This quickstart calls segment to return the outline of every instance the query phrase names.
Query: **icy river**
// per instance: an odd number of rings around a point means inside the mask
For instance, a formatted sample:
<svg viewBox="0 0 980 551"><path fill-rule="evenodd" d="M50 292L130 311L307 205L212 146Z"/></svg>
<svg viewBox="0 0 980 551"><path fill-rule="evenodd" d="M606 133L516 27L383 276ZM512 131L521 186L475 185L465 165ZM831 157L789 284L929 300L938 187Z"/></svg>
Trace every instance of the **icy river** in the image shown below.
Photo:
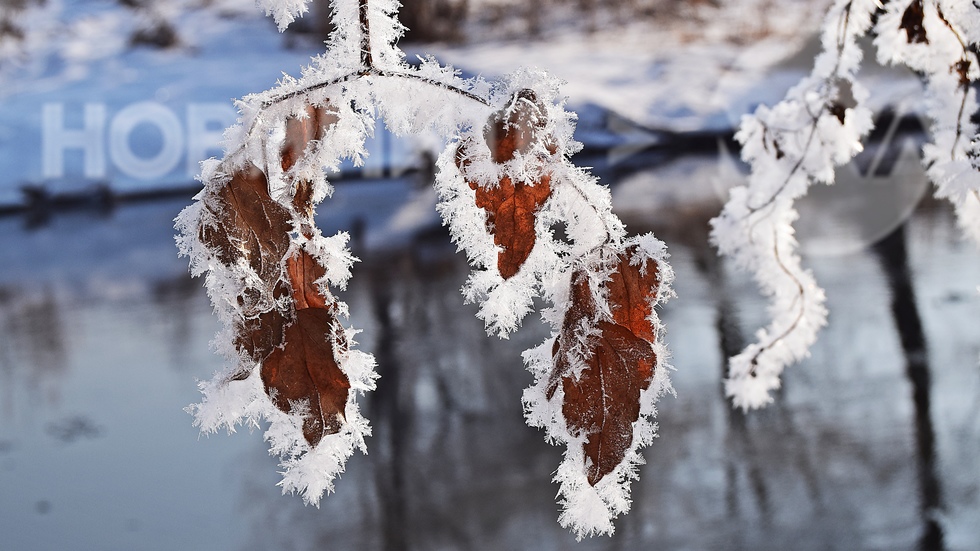
<svg viewBox="0 0 980 551"><path fill-rule="evenodd" d="M347 549L686 549L819 550L978 549L980 539L980 253L959 237L947 205L925 198L903 225L875 246L834 219L828 208L805 210L801 231L807 262L827 291L830 320L808 360L789 369L775 405L747 415L732 409L721 393L725 355L737 350L765 320L765 305L749 278L718 260L707 242L707 221L721 206L712 186L719 172L715 158L682 160L620 178L614 187L614 206L633 231L655 230L671 249L677 296L664 307L676 394L659 402L660 437L645 453L631 513L617 521L617 535L577 543L557 523L556 486L549 481L562 453L523 423L520 396L530 381L519 354L546 337L546 328L533 316L511 340L491 339L458 292L469 270L436 220L431 191L408 180L345 182L319 212L326 231L350 230L360 262L345 296L363 348L376 354L381 380L363 406L374 427L367 457L358 454L318 510L279 492L277 467L258 431L200 437L183 408L198 399L196 380L209 377L221 364L208 345L219 326L199 281L190 279L173 243L172 220L189 197L0 217L0 548L24 551ZM820 234L828 225L839 229L836 237Z"/></svg>

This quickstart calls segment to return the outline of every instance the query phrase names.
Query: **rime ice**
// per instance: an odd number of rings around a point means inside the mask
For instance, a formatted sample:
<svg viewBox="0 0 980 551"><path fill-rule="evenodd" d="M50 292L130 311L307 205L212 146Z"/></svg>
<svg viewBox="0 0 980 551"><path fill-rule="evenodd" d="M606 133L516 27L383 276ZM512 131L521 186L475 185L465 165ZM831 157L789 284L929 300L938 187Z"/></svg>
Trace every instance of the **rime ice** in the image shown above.
<svg viewBox="0 0 980 551"><path fill-rule="evenodd" d="M782 368L805 357L827 317L823 292L809 271L802 268L792 224L798 216L793 204L814 183L833 184L835 167L847 162L862 149L860 140L871 128L871 113L863 104L869 94L856 79L862 55L857 40L873 31L879 59L882 63L902 63L925 76L933 142L924 147L924 163L937 187L937 196L949 198L956 207L960 224L971 238L980 239L980 182L976 128L970 119L977 110L976 92L971 85L980 75L977 56L968 46L980 39L980 16L971 2L910 0L887 3L875 22L871 21L881 7L876 0L837 0L823 22L822 47L811 74L790 90L779 105L759 107L753 115L744 117L736 137L742 144L742 158L752 166L748 185L734 188L722 214L713 220L712 238L721 253L732 257L737 265L753 272L763 294L770 298L771 324L757 333L757 341L731 359L725 387L735 406L747 409L762 407L771 401L769 392L779 387Z"/></svg>
<svg viewBox="0 0 980 551"><path fill-rule="evenodd" d="M271 362L264 347L270 344L275 354L291 345L286 338L296 315L283 265L298 255L313 259L324 275L316 279L320 295L343 317L347 306L333 299L326 285L345 286L353 259L343 234L325 238L312 223L312 208L332 193L323 170L336 168L343 158L361 162L367 153L363 144L379 116L396 135L435 132L449 145L438 161L438 210L458 247L465 252L474 270L463 289L465 299L477 303L489 333L504 337L518 328L539 297L550 304L542 313L556 335L524 357L537 382L523 396L529 425L546 428L547 439L569 446L559 472L561 523L580 536L613 532L612 520L629 509L629 485L642 461L638 450L653 441L655 401L670 389L663 330L654 307L672 294L664 244L649 235L627 239L622 222L612 213L610 191L568 160L581 146L572 139L575 115L566 111L557 80L537 70L520 70L499 82L460 78L454 70L428 58L411 68L395 45L404 30L394 17L399 5L396 0L334 0L335 28L323 53L297 78L283 77L277 88L239 100L240 123L228 130L226 156L201 165L205 188L177 219L179 249L190 258L192 275L206 274L207 289L225 328L215 339L216 348L229 359L226 369L201 386L204 401L188 408L204 432L269 422L265 435L284 470L281 486L315 505L356 449L363 451L370 426L359 412L356 396L374 388L374 358L354 348L354 329L343 329L345 346L333 348L334 360L351 386L341 420L321 439L309 437L308 420L316 405L308 400L283 400L277 389L263 384L263 362ZM563 391L546 393L543 389L559 362L549 354L570 307L569 289L575 273L585 273L595 306L565 341L575 358L573 368L560 373L572 386L583 373L578 364L596 363L599 353L616 358L615 369L641 382L625 388L632 417L615 417L630 435L614 456L583 452L587 434L566 424ZM633 335L627 321L620 325L605 282L621 275L617 270L635 272L657 284L634 297L644 336ZM258 2L283 28L306 10L306 0ZM256 202L239 199L234 184L260 198ZM602 405L603 416L616 416L617 404ZM553 226L564 224L566 240L555 239ZM233 220L240 230L221 229Z"/></svg>

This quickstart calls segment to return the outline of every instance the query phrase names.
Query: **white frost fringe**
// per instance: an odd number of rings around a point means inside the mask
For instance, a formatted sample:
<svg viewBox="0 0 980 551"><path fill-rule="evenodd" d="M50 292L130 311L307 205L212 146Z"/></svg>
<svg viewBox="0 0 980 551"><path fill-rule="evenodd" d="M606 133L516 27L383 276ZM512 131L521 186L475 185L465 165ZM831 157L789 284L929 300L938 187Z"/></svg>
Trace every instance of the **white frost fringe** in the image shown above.
<svg viewBox="0 0 980 551"><path fill-rule="evenodd" d="M663 243L648 235L626 240L622 245L623 250L635 244L640 249L636 257L642 264L648 257L656 260L659 266L660 288L649 319L655 330L656 340L653 347L657 360L649 388L640 392L640 416L633 426L633 440L622 462L593 487L587 479L587 463L583 450L585 435L573 434L566 424L562 410L563 391L560 385L549 401L546 394L549 378L554 366L552 348L561 326L561 316L567 307L569 284L567 270L551 297L555 299L556 306L545 311L544 316L553 320L553 335L542 344L525 352L523 356L527 368L535 377L534 385L525 390L523 398L526 419L529 425L544 428L547 441L566 445L564 456L553 480L559 484L559 503L563 509L558 519L561 526L571 529L579 540L585 537L614 533L613 520L630 509L630 483L638 478L638 466L646 463L638 450L651 444L656 435L657 426L652 420L656 414L656 401L664 394L673 392L669 379L669 353L664 342L664 330L656 310L656 306L673 296L670 287L674 275L666 260L668 256Z"/></svg>
<svg viewBox="0 0 980 551"><path fill-rule="evenodd" d="M209 190L219 187L250 163L264 167L272 197L288 208L291 177L315 182L314 199L319 201L332 193L321 169L335 168L343 157L360 163L367 154L363 144L379 115L397 136L432 131L451 144L439 158L436 190L441 200L437 208L458 247L465 250L473 271L462 292L467 300L480 303L479 315L489 332L504 337L518 328L538 296L553 304L541 314L557 331L567 308L571 267L614 257L635 244L640 252L636 259L655 258L659 264L661 285L657 303L670 296L671 273L664 244L649 235L627 240L622 222L611 213L611 193L568 159L582 147L572 139L576 115L565 111L558 80L536 70L520 70L493 85L480 78L462 80L454 69L427 58L411 68L395 45L404 30L393 16L399 5L397 0L371 0L368 10L374 70L403 74L403 79L362 75L360 14L357 0L334 0L331 4L337 25L326 50L299 78L284 77L276 88L239 100L240 122L226 132L226 158L204 162L201 178ZM176 221L180 252L189 257L192 275L207 273L206 286L225 329L215 338L215 346L232 364L201 387L204 401L188 408L206 434L223 428L232 433L239 424L254 428L264 419L271 423L265 434L272 452L282 458L284 492L299 492L307 503L317 504L323 492L329 490L355 448L365 451L364 437L370 434L369 424L360 414L354 397L375 387L374 359L369 355L352 349L337 361L353 386L346 405L346 421L339 434L326 436L311 450L302 433L302 415L282 413L265 394L258 367L237 352L232 345L234 322L240 318L236 298L245 284L258 277L245 265L225 268L196 239L200 220L211 214L198 202L185 209ZM546 428L548 439L566 443L569 447L555 480L561 484L562 524L581 536L613 532L612 520L629 509L629 484L643 460L638 451L655 437L655 400L670 388L663 330L655 312L651 318L657 333L655 375L649 389L641 393L641 417L634 425L634 440L625 460L594 487L588 485L580 437L569 433L561 417L561 406L543 400L541 384L552 363L546 346L527 351L525 362L539 380L524 396L529 424ZM498 248L486 226L486 213L475 204L475 195L453 162L458 142L469 140L467 177L479 183L493 185L505 174L515 181L532 182L549 173L552 193L535 215L536 244L517 274L505 280L497 269ZM482 133L489 117L523 89L532 89L548 117L540 135L548 137L501 166L492 161ZM324 107L337 120L285 175L279 167L279 155L285 135L284 126L289 117L303 117L309 105ZM325 239L318 233L309 241L294 232L291 245L309 251L327 268L326 282L343 288L350 275L351 257L344 234ZM307 9L308 0L259 0L259 6L274 16L281 29ZM567 240L554 239L553 228L563 224ZM245 366L249 376L240 382L231 379ZM347 306L338 302L340 314L346 314ZM486 106L472 97L489 98ZM352 346L355 331L346 330Z"/></svg>
<svg viewBox="0 0 980 551"><path fill-rule="evenodd" d="M810 273L801 267L791 224L797 217L793 204L813 182L833 183L835 166L845 163L861 150L860 138L871 128L870 111L862 105L868 93L854 81L862 56L856 40L871 31L872 16L882 6L875 0L836 0L823 25L823 52L817 57L812 74L787 93L786 99L772 109L762 106L751 116L746 116L736 137L743 145L742 158L752 165L748 186L734 188L722 214L712 221L712 238L721 253L732 257L738 266L752 271L764 294L770 297L771 324L757 334L758 341L730 360L726 391L735 406L747 409L761 407L772 401L770 391L779 388L782 368L805 357L826 319L823 294ZM921 29L902 28L915 0L888 2L874 24L875 44L880 63L902 63L925 76L932 141L923 148L923 162L937 188L936 196L952 201L963 233L980 243L980 143L972 116L979 109L973 83L980 75L980 61L969 47L980 39L980 13L972 2L961 0L923 0Z"/></svg>
<svg viewBox="0 0 980 551"><path fill-rule="evenodd" d="M722 213L712 221L712 240L722 254L731 256L739 267L752 271L764 295L770 297L771 325L757 333L758 341L730 360L725 389L735 406L747 409L762 407L772 400L769 392L780 387L780 374L785 366L806 356L819 330L826 322L824 295L809 271L802 268L792 225L797 216L793 201L804 195L812 182L833 183L835 167L847 162L862 149L860 138L872 128L871 111L862 105L868 92L854 80L862 55L857 39L866 33L879 4L874 0L837 0L823 23L823 51L816 59L812 73L787 93L786 99L771 109L761 105L753 115L744 117L736 137L742 144L742 158L752 166L747 186L734 187ZM842 123L829 107L836 104L845 118Z"/></svg>
<svg viewBox="0 0 980 551"><path fill-rule="evenodd" d="M303 435L301 410L294 414L287 414L278 409L267 396L257 368L243 381L228 381L221 375L199 384L204 397L201 403L188 406L187 411L195 416L194 424L206 435L224 429L233 434L239 424L251 428L258 428L261 419L270 422L263 438L270 443L270 454L280 456L283 477L279 484L285 493L299 493L307 504L318 505L324 492L334 491L333 480L344 471L346 462L356 449L366 454L365 437L372 435L368 420L361 415L355 395L374 389L374 357L361 351L350 350L339 364L350 379L352 386L345 409L345 422L340 432L324 437L312 450ZM356 331L348 330L346 335L350 339Z"/></svg>

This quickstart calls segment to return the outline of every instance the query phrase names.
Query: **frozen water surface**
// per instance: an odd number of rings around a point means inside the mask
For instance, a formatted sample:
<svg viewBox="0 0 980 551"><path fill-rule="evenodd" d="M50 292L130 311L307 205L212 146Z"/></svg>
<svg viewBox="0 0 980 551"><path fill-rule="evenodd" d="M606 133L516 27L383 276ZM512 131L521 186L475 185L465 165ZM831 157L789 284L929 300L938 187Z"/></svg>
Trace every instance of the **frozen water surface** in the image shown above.
<svg viewBox="0 0 980 551"><path fill-rule="evenodd" d="M50 217L0 217L0 530L4 550L497 549L840 549L975 549L980 547L980 311L980 254L959 238L946 207L926 200L903 230L881 245L843 254L812 254L805 259L827 290L830 321L807 362L789 369L776 404L745 416L723 400L720 380L726 352L737 350L766 317L753 283L719 261L706 243L706 222L721 206L711 183L719 164L713 159L689 159L623 178L614 185L614 205L633 230L654 229L671 249L678 296L663 311L673 358L676 395L660 401L660 437L646 452L632 512L618 520L616 536L576 542L556 523L555 486L549 481L561 453L523 423L520 392L530 382L519 353L544 338L546 329L533 317L510 341L485 337L482 324L458 294L468 267L429 213L434 198L410 179L343 183L319 211L326 230L352 229L359 262L346 297L363 347L376 355L382 379L364 407L375 428L367 456L357 455L320 508L305 507L297 496L280 496L276 463L257 432L199 437L183 407L198 399L194 379L209 377L220 363L207 346L218 326L199 281L190 280L172 242L172 219L188 199L122 205L105 211L53 212ZM909 327L908 314L920 320L919 331Z"/></svg>

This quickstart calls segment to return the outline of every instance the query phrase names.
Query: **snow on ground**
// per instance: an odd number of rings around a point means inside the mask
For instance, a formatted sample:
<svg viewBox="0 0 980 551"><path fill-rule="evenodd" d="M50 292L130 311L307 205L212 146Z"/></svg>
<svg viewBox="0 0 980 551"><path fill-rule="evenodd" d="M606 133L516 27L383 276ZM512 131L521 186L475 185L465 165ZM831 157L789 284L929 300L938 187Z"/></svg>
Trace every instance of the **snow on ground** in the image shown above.
<svg viewBox="0 0 980 551"><path fill-rule="evenodd" d="M219 154L220 131L235 119L231 99L270 88L284 72L295 75L321 48L315 41L279 34L271 20L256 17L221 18L213 14L184 18L180 28L185 42L175 50L128 49L120 34L126 27L126 12L102 2L64 4L62 17L78 19L58 49L7 80L0 90L0 205L23 204L22 186L39 186L53 193L80 191L101 183L120 193L189 185L197 171L197 160ZM729 2L722 8L699 7L662 17L606 20L592 32L584 32L567 13L533 37L496 34L479 26L467 31L474 39L466 44L405 44L409 58L428 52L470 74L504 75L523 65L543 68L567 81L564 90L572 107L582 113L578 139L599 149L648 140L629 125L676 131L727 130L737 125L740 117L760 103L772 104L809 69L816 50L815 34L826 2L793 1L793 9L765 10L765 2ZM874 106L894 105L915 111L921 95L919 82L909 75L869 65L868 78ZM368 175L381 175L383 166L417 166L419 150L433 147L424 141L398 140L380 128L365 170ZM88 124L97 129L87 134L80 131ZM84 160L83 148L93 159Z"/></svg>
<svg viewBox="0 0 980 551"><path fill-rule="evenodd" d="M594 104L648 126L685 131L707 128L729 128L739 119L741 108L731 102L747 94L757 102L779 100L786 87L809 69L805 60L788 69L788 74L770 75L777 80L760 82L772 68L806 46L816 32L825 6L818 2L794 2L792 8L759 13L757 5L733 2L725 9L661 18L644 19L603 27L585 34L578 30L553 30L540 39L528 38L497 40L490 38L466 45L429 45L417 47L433 53L441 60L474 73L497 76L513 72L517 63L544 69L567 81L564 91L573 107ZM766 19L765 30L760 30L759 18Z"/></svg>

